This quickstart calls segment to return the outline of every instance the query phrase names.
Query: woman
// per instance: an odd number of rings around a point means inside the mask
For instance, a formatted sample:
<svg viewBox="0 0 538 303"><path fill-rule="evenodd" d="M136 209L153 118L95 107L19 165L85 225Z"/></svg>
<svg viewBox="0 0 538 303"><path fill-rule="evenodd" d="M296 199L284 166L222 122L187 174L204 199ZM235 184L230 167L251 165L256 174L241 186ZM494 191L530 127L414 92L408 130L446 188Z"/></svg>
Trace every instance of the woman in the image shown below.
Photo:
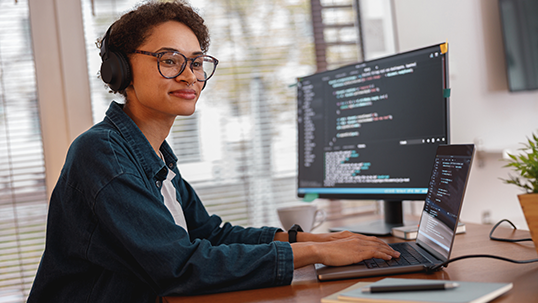
<svg viewBox="0 0 538 303"><path fill-rule="evenodd" d="M182 178L176 165L177 159L165 140L177 115L192 115L198 99L206 81L212 76L218 61L205 53L209 44L209 36L203 20L184 1L147 3L126 14L113 24L101 42L102 69L101 76L114 92L123 94L126 98L125 104L111 103L104 120L77 138L70 147L63 170L51 197L47 230L46 248L28 302L154 302L157 296L210 293L290 284L293 277L293 269L310 264L345 265L373 257L387 259L398 257L398 253L377 238L358 235L347 232L327 234L297 233L297 243L288 243L288 234L276 228L244 228L223 223L217 215L210 216L189 184Z"/></svg>

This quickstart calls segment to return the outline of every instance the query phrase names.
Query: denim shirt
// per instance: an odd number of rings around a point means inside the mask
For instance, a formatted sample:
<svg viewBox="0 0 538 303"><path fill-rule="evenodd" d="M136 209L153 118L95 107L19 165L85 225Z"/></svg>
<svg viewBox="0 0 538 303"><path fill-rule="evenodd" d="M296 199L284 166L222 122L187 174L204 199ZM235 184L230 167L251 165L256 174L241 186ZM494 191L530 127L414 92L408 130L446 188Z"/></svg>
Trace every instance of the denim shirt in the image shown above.
<svg viewBox="0 0 538 303"><path fill-rule="evenodd" d="M134 122L123 112L122 105L112 102L103 121L81 135L71 145L63 168L50 200L45 250L29 297L28 302L154 302L157 296L213 293L291 284L293 276L293 256L290 243L273 241L277 228L245 228L224 223L217 215L209 215L194 190L181 176L176 165L177 159L166 141L160 148L165 160L165 165ZM189 232L174 223L174 219L165 205L161 193L162 181L166 179L169 168L177 175L172 181L177 191L177 198L184 212Z"/></svg>

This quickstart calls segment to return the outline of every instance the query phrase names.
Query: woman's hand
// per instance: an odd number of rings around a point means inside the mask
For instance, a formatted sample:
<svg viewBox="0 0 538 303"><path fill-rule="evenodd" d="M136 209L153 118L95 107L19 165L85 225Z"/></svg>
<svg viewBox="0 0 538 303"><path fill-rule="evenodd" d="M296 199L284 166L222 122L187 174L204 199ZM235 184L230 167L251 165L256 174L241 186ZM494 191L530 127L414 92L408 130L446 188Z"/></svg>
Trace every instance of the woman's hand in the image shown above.
<svg viewBox="0 0 538 303"><path fill-rule="evenodd" d="M320 263L331 266L339 266L357 263L363 260L373 258L379 258L388 260L399 257L399 253L395 251L388 245L377 237L366 236L345 231L344 232L324 234L309 234L315 236L318 242L300 242L291 244L294 256L294 267L298 268L309 264Z"/></svg>

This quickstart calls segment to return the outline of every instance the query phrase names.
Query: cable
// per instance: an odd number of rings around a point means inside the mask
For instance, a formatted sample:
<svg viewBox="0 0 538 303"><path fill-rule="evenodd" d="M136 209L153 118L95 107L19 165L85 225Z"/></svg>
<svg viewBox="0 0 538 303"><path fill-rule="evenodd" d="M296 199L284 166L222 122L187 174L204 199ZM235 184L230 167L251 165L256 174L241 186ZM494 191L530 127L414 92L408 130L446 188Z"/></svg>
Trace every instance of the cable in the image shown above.
<svg viewBox="0 0 538 303"><path fill-rule="evenodd" d="M431 273L439 270L443 267L447 267L448 264L459 260L470 258L491 258L509 262L519 264L524 264L529 263L538 262L538 259L520 260L515 260L499 256L484 254L478 254L476 255L466 255L447 260L443 263L432 266L426 267L426 272ZM514 229L518 229L510 220L506 219L502 219L502 220L495 224L492 229L489 235L489 239L496 241L511 242L532 241L532 239L530 238L515 239L499 238L493 236L494 231L500 224L504 222L508 222Z"/></svg>
<svg viewBox="0 0 538 303"><path fill-rule="evenodd" d="M500 224L504 222L508 222L514 229L518 229L517 228L512 222L507 219L502 219L502 220L495 224L490 233L489 236L490 239L495 241L512 242L531 241L533 240L530 238L516 239L498 238L493 236L493 234L495 230Z"/></svg>
<svg viewBox="0 0 538 303"><path fill-rule="evenodd" d="M499 256L484 254L478 254L476 255L466 255L454 258L437 265L427 267L427 272L434 272L440 270L441 267L447 267L448 264L453 262L456 261L469 258L491 258L509 262L519 264L524 264L529 263L538 262L538 259L520 260L515 260Z"/></svg>

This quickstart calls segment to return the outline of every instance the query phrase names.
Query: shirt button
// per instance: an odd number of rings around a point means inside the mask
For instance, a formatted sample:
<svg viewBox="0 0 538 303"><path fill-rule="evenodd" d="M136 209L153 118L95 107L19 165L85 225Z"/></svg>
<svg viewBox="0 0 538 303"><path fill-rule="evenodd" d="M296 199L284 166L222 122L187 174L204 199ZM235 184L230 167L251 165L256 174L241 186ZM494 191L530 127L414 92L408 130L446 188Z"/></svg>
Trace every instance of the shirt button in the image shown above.
<svg viewBox="0 0 538 303"><path fill-rule="evenodd" d="M170 169L172 169L174 165L171 163L168 165Z"/></svg>
<svg viewBox="0 0 538 303"><path fill-rule="evenodd" d="M161 186L162 182L160 181L156 181L156 185L159 189Z"/></svg>

